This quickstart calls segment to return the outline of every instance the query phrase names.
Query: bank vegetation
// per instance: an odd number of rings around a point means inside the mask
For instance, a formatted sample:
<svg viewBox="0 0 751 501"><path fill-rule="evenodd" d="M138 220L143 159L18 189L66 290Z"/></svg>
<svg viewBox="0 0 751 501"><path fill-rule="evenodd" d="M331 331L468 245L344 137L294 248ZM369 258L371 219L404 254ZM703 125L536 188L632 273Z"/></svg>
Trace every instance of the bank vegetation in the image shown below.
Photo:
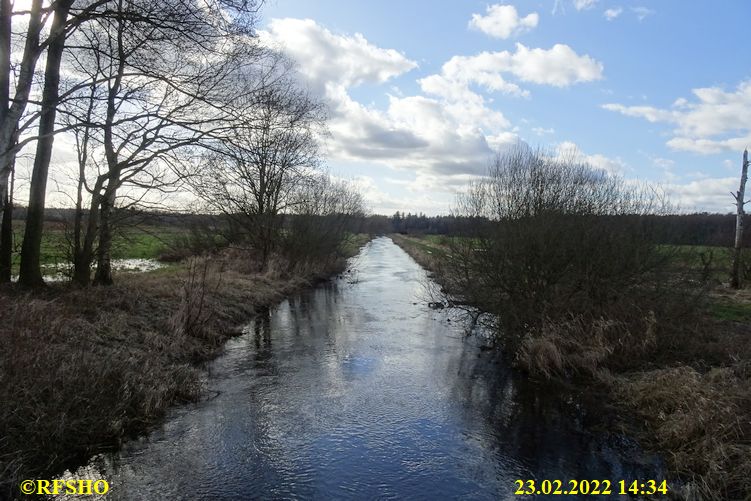
<svg viewBox="0 0 751 501"><path fill-rule="evenodd" d="M201 397L202 363L217 355L224 341L257 314L262 314L288 294L338 273L362 243L363 198L353 183L334 177L326 170L319 142L326 134L326 108L305 89L293 63L276 48L263 45L255 30L261 2L226 0L63 0L52 2L30 0L28 7L0 0L0 313L0 430L0 497L14 495L21 479L50 477L99 451L108 450L157 421L172 404ZM138 276L114 272L115 241L129 220L153 210L193 210L190 226L163 249L162 257L174 265ZM45 277L45 244L53 231L61 249L65 281L50 283ZM58 190L67 201L66 216L51 225L48 207L49 180L59 181ZM27 197L19 196L15 162L21 155L33 159ZM53 141L64 135L71 145L67 162L53 162ZM29 200L21 212L15 206L18 198Z"/></svg>
<svg viewBox="0 0 751 501"><path fill-rule="evenodd" d="M623 415L623 425L643 434L645 447L662 451L681 485L674 491L687 499L744 499L751 491L751 334L747 324L714 318L709 312L718 293L740 296L717 285L711 253L658 244L665 236L658 222L672 210L659 190L630 182L572 159L520 147L496 156L485 178L459 196L454 216L463 222L451 235L429 240L400 235L395 240L431 270L443 289L442 302L465 309L473 322L482 324L515 365L538 379L575 381L586 391L603 391Z"/></svg>

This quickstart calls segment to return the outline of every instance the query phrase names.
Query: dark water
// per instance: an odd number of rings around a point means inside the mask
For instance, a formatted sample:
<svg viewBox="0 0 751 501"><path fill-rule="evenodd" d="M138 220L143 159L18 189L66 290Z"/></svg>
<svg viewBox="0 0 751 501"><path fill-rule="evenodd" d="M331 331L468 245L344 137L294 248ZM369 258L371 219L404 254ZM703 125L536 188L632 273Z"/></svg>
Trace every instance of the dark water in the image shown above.
<svg viewBox="0 0 751 501"><path fill-rule="evenodd" d="M445 311L433 311L425 305L425 272L388 238L380 238L370 243L353 263L352 271L336 282L291 299L247 326L246 334L227 343L226 354L212 364L209 386L213 398L175 410L163 426L143 439L129 444L117 455L94 458L84 476L91 478L92 469L110 482L110 499L524 499L514 495L516 479L611 479L659 478L657 460L640 452L631 442L615 433L584 431L566 396L536 387L479 349L479 338L463 339L463 327Z"/></svg>

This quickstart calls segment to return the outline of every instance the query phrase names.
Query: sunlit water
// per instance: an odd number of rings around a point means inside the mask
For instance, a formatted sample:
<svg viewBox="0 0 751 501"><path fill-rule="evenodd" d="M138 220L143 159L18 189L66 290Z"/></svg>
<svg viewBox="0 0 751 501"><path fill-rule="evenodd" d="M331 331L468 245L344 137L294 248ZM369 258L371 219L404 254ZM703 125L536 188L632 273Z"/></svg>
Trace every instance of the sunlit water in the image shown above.
<svg viewBox="0 0 751 501"><path fill-rule="evenodd" d="M111 483L109 499L157 500L171 499L525 499L514 495L516 479L611 479L659 478L659 462L618 434L583 429L581 411L572 410L571 399L541 388L505 367L492 352L479 350L477 337L464 338L462 324L448 312L429 309L425 297L426 273L388 238L379 238L368 244L342 279L292 298L249 324L244 335L228 342L225 354L212 364L208 382L210 399L172 411L164 425L144 438L127 444L119 454L96 457L79 475L89 478L100 475Z"/></svg>
<svg viewBox="0 0 751 501"><path fill-rule="evenodd" d="M114 272L135 273L153 271L161 268L166 265L154 259L128 258L126 259L115 259L111 260L111 267ZM71 263L62 263L64 264L48 265L42 266L43 278L44 282L62 282L69 281L73 272ZM17 281L19 276L13 275L11 281Z"/></svg>

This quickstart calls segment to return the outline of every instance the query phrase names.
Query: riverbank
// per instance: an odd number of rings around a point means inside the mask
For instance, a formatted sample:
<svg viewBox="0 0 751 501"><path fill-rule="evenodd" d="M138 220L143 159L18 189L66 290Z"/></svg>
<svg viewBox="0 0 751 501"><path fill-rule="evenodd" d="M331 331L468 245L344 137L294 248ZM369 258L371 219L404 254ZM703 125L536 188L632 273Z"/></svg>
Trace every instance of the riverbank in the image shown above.
<svg viewBox="0 0 751 501"><path fill-rule="evenodd" d="M618 471L620 478L649 478L662 468L658 459L607 428L591 429L584 427L597 418L588 412L579 419L569 419L574 403L556 388L529 381L473 339L466 339L454 312L429 308L424 301L425 270L387 238L376 238L353 261L347 273L333 283L301 292L267 314L257 316L243 335L228 341L221 356L212 361L206 387L212 398L172 411L152 434L127 444L117 453L98 456L70 476L108 480L113 496L121 500L196 498L244 499L257 492L278 499L447 499L511 500L521 479L553 479L609 479Z"/></svg>
<svg viewBox="0 0 751 501"><path fill-rule="evenodd" d="M514 365L541 379L560 378L559 371L550 371L550 360L555 359L571 381L585 391L594 385L603 390L609 405L614 407L623 415L622 426L639 436L645 449L659 452L665 457L672 472L685 483L680 494L684 499L748 499L751 494L751 358L751 316L751 295L746 291L734 292L719 288L712 291L706 304L697 316L670 330L672 338L661 338L657 329L649 347L641 352L641 356L630 360L609 360L610 347L604 346L584 346L577 340L561 339L561 344L539 343L540 350L514 353ZM392 235L393 240L425 268L436 272L440 256L450 251L441 238ZM566 360L566 356L583 359L592 366L583 371L581 361ZM595 347L601 354L594 357ZM434 278L440 282L440 272Z"/></svg>
<svg viewBox="0 0 751 501"><path fill-rule="evenodd" d="M78 289L64 284L52 284L40 292L28 293L9 286L0 290L0 309L3 319L0 330L3 348L0 352L0 418L0 497L16 488L20 479L48 477L99 452L116 448L124 439L143 432L159 421L170 406L202 397L204 373L201 364L219 355L226 340L236 335L254 314L276 304L288 296L342 271L347 263L344 257L325 266L310 266L291 272L279 263L263 274L247 272L248 265L240 256L226 253L210 259L192 259L185 263L143 274L121 274L113 287ZM370 239L362 234L350 241L344 254L351 257Z"/></svg>

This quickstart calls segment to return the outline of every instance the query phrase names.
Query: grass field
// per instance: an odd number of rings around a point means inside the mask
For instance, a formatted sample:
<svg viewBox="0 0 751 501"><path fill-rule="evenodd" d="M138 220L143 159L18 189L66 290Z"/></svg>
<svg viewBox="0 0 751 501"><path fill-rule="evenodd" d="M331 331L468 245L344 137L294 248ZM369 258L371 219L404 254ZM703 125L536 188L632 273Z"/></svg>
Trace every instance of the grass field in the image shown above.
<svg viewBox="0 0 751 501"><path fill-rule="evenodd" d="M713 317L719 320L728 320L738 322L751 322L751 295L741 293L735 294L722 290L722 284L727 283L732 261L732 254L731 249L724 247L677 245L661 245L661 249L666 253L673 253L679 266L700 270L707 264L712 278L718 287L709 297L707 305L708 313ZM428 261L433 257L442 257L449 251L450 237L439 235L406 235L398 234L391 236L401 245L410 249L412 254L423 266L430 267ZM746 251L751 253L751 249Z"/></svg>
<svg viewBox="0 0 751 501"><path fill-rule="evenodd" d="M169 226L150 226L146 225L122 228L117 230L114 236L112 258L117 259L156 259L168 248L177 244L180 238L189 231L185 228ZM72 234L61 224L47 222L45 226L42 243L41 256L41 263L44 268L51 269L70 263L70 251L72 247ZM14 226L14 241L13 274L17 274L20 261L20 252L24 229L23 222L15 221Z"/></svg>

